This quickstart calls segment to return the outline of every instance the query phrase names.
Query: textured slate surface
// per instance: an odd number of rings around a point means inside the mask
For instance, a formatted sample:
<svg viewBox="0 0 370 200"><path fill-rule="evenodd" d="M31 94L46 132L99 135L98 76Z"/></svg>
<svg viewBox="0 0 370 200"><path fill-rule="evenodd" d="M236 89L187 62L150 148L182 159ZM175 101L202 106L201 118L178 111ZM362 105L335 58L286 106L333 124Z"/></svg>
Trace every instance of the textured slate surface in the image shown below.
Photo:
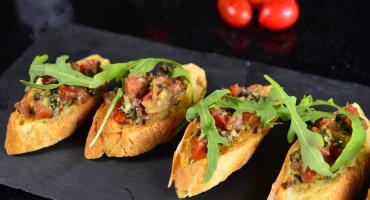
<svg viewBox="0 0 370 200"><path fill-rule="evenodd" d="M367 114L370 113L370 105L368 101L370 97L370 88L361 85L318 77L252 62L210 53L200 53L151 42L127 36L114 34L76 25L67 25L48 32L22 55L0 78L0 122L1 128L0 143L4 143L7 120L9 115L13 110L13 104L23 96L24 87L17 81L21 79L28 79L27 71L30 63L35 55L46 53L53 59L57 56L63 54L71 55L74 60L93 53L98 53L109 58L114 62L123 61L146 57L162 57L174 59L182 63L192 62L202 66L206 69L209 84L208 91L235 83L246 85L254 83L267 83L262 79L262 74L266 73L270 75L283 85L289 93L300 97L306 94L311 94L316 98L326 99L332 96L338 103L343 104L347 101L360 103ZM11 187L18 188L44 197L60 199L176 199L175 191L166 187L170 171L172 155L180 138L180 135L168 144L162 145L150 152L140 156L132 158L113 159L105 158L94 161L86 160L83 156L83 149L89 125L88 123L71 137L52 147L33 153L13 157L7 156L4 149L0 148L0 183ZM260 146L255 154L246 166L229 177L226 181L209 191L198 196L193 199L266 199L272 183L277 176L289 145L286 140L287 125L280 125L273 129ZM359 198L363 198L370 183L367 179Z"/></svg>

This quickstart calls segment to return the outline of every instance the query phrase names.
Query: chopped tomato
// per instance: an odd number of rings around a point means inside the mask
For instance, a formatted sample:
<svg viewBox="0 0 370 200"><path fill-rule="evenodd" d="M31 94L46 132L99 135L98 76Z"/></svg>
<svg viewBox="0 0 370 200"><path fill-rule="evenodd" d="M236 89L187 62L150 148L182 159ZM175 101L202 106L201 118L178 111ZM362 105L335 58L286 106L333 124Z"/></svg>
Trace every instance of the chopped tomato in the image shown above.
<svg viewBox="0 0 370 200"><path fill-rule="evenodd" d="M352 104L348 104L348 102L345 107L345 110L354 115L358 116L359 114L356 108L354 108Z"/></svg>
<svg viewBox="0 0 370 200"><path fill-rule="evenodd" d="M199 140L198 138L194 138L192 141L192 156L194 160L200 160L205 158L206 156L207 145L207 141L208 140L204 139Z"/></svg>
<svg viewBox="0 0 370 200"><path fill-rule="evenodd" d="M69 102L70 102L74 101L72 100L77 98L80 102L84 103L88 101L89 96L88 92L83 89L84 88L78 87L70 87L63 85L58 88L58 92L60 97L62 101Z"/></svg>
<svg viewBox="0 0 370 200"><path fill-rule="evenodd" d="M331 157L335 159L339 157L342 151L341 149L335 146L330 146L330 149L329 147Z"/></svg>
<svg viewBox="0 0 370 200"><path fill-rule="evenodd" d="M243 122L247 122L252 125L256 124L258 122L258 118L256 114L252 113L245 112L242 114Z"/></svg>
<svg viewBox="0 0 370 200"><path fill-rule="evenodd" d="M41 102L37 102L35 105L34 109L35 111L35 118L48 118L52 117L52 108L50 107L48 107L41 105Z"/></svg>
<svg viewBox="0 0 370 200"><path fill-rule="evenodd" d="M334 162L333 158L331 157L331 153L329 148L327 147L325 148L321 148L320 151L323 156L324 160L330 165L332 165Z"/></svg>
<svg viewBox="0 0 370 200"><path fill-rule="evenodd" d="M14 106L16 109L17 110L26 118L31 118L33 114L32 111L31 107L27 104L20 102L16 103Z"/></svg>
<svg viewBox="0 0 370 200"><path fill-rule="evenodd" d="M345 122L345 123L347 127L351 127L352 123L350 118L346 117Z"/></svg>
<svg viewBox="0 0 370 200"><path fill-rule="evenodd" d="M77 93L78 91L73 88L63 85L58 88L58 92L62 101L69 102L73 100L73 98L77 97Z"/></svg>
<svg viewBox="0 0 370 200"><path fill-rule="evenodd" d="M220 128L225 129L227 128L227 123L225 119L220 116L217 112L218 111L212 111L211 113L214 119L215 119L216 125L216 126Z"/></svg>
<svg viewBox="0 0 370 200"><path fill-rule="evenodd" d="M116 112L115 111L113 118L116 122L120 123L124 123L126 121L126 117L124 113L120 111Z"/></svg>
<svg viewBox="0 0 370 200"><path fill-rule="evenodd" d="M312 183L315 178L317 175L317 173L309 168L306 169L306 170L301 173L303 180L308 183Z"/></svg>
<svg viewBox="0 0 370 200"><path fill-rule="evenodd" d="M240 92L240 87L237 85L239 84L235 84L231 86L230 89L230 94L231 96L238 97L241 91Z"/></svg>
<svg viewBox="0 0 370 200"><path fill-rule="evenodd" d="M146 87L145 89L145 84L141 82L134 76L129 76L129 77L125 79L124 90L126 95L132 97L138 97L138 98L142 97L145 93Z"/></svg>

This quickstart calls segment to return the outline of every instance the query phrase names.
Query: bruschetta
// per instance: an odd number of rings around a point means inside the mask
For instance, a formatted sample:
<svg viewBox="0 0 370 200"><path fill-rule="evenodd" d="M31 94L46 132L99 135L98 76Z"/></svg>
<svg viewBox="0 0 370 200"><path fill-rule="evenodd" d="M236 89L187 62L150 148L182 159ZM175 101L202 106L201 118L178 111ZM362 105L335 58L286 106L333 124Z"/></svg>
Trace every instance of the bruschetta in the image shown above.
<svg viewBox="0 0 370 200"><path fill-rule="evenodd" d="M271 191L268 197L269 200L294 200L324 199L339 200L352 199L356 193L360 190L364 179L370 168L370 125L368 120L364 113L357 103L345 105L345 110L354 115L359 117L366 132L366 141L358 153L351 161L337 170L332 177L323 176L310 169L303 170L300 146L296 140L288 152L281 170L275 182L273 183ZM332 165L339 156L351 137L352 128L351 127L351 120L342 114L336 113L333 117L320 119L308 127L311 131L320 133L325 143L324 147L319 150L328 164Z"/></svg>
<svg viewBox="0 0 370 200"><path fill-rule="evenodd" d="M219 156L216 167L213 174L209 180L205 180L207 169L209 163L207 153L209 150L207 145L208 141L208 137L202 137L200 120L199 117L193 120L186 129L182 139L175 152L173 158L171 175L168 186L169 187L174 183L177 194L179 198L190 197L206 191L210 189L226 179L230 175L248 162L259 144L269 131L269 128L265 128L259 117L255 113L243 112L235 115L235 110L227 108L221 108L212 104L209 108L209 112L213 118L217 129L218 135L224 138L228 143L227 145L219 144ZM243 101L250 102L257 102L259 99L267 97L272 86L265 86L257 84L246 87L240 87L236 84L231 86L229 95Z"/></svg>
<svg viewBox="0 0 370 200"><path fill-rule="evenodd" d="M10 116L7 127L5 146L6 151L9 155L20 154L35 151L55 144L71 135L86 119L88 115L95 111L102 101L102 92L100 88L90 89L74 86L61 85L53 89L42 89L30 88L20 102L15 104L15 110ZM76 62L71 62L70 67L75 70L80 72L88 76L93 76L98 72L101 64L108 64L109 60L97 55L92 55ZM37 77L36 83L41 85L58 84L58 82L55 78L48 76Z"/></svg>
<svg viewBox="0 0 370 200"><path fill-rule="evenodd" d="M104 102L95 114L90 130L87 137L85 148L85 157L88 159L95 159L101 157L104 153L109 157L124 157L135 156L146 152L158 145L167 142L174 137L176 128L183 123L186 111L193 103L198 101L205 93L206 87L206 80L205 71L201 68L194 64L183 65L182 68L185 69L191 79L192 85L183 78L174 78L169 75L173 72L174 66L166 64L160 65L156 74L150 72L142 74L132 75L128 75L123 82L123 95L118 101L106 121L99 137L99 129L102 125L109 108L116 94L116 91L111 91L104 94Z"/></svg>

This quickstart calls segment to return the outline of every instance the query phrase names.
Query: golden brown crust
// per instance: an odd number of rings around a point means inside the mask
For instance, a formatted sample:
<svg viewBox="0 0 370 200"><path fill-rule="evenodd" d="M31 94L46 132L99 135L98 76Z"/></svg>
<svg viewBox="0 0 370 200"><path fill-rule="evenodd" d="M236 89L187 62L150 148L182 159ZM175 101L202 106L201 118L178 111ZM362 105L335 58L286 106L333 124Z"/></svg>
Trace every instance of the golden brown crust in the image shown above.
<svg viewBox="0 0 370 200"><path fill-rule="evenodd" d="M370 188L369 188L366 200L370 200Z"/></svg>
<svg viewBox="0 0 370 200"><path fill-rule="evenodd" d="M83 104L75 105L66 108L56 117L48 119L25 119L18 111L14 111L11 115L8 122L5 144L5 148L8 154L11 155L20 154L35 151L55 144L71 135L75 130L79 126L83 123L88 115L94 110L101 101L101 94L97 94L96 96L89 98L87 102ZM103 64L109 63L109 60L105 59L98 55L92 55L77 62L81 62L86 59L92 59L100 61ZM22 100L28 97L26 93Z"/></svg>
<svg viewBox="0 0 370 200"><path fill-rule="evenodd" d="M85 150L85 157L88 159L95 159L100 157L104 154L110 157L120 157L135 156L148 151L152 149L159 144L165 143L173 138L176 127L179 126L184 119L187 108L191 105L191 90L188 86L185 94L177 106L173 108L169 115L164 118L159 115L155 115L151 116L149 121L144 125L121 125L117 123L112 119L108 119L99 138L92 147L89 146L96 134L105 115L108 108L103 104L96 113L86 141ZM193 64L184 65L184 67L188 72L196 89L195 92L195 99L198 101L205 92L206 86L206 79L204 70Z"/></svg>
<svg viewBox="0 0 370 200"><path fill-rule="evenodd" d="M290 163L289 155L300 147L297 142L294 143L288 152L281 170L276 180L273 184L268 199L271 200L286 200L293 199L297 200L302 199L325 199L338 200L351 199L361 188L363 181L367 174L370 168L370 129L366 129L366 142L363 148L355 159L337 172L334 178L326 180L318 180L311 184L306 183L284 187L284 184L288 178ZM368 128L370 124L359 105L355 103L352 105L358 110L360 117L366 121Z"/></svg>
<svg viewBox="0 0 370 200"><path fill-rule="evenodd" d="M240 133L240 134L230 146L224 150L218 160L217 167L211 179L206 184L204 181L205 174L207 169L207 158L192 163L188 163L191 156L191 138L196 126L197 122L193 120L188 126L183 137L174 154L171 175L168 186L169 188L174 181L177 194L180 199L189 196L193 196L208 190L225 180L228 176L246 164L253 154L259 144L269 131L269 129L264 128L260 124L255 133L253 130L246 130Z"/></svg>

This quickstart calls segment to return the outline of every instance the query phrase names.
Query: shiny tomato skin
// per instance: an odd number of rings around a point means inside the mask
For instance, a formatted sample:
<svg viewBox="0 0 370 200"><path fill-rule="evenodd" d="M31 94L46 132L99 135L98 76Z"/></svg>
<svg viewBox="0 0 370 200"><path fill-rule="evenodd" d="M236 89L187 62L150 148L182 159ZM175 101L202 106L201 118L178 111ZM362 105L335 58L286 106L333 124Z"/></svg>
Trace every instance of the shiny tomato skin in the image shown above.
<svg viewBox="0 0 370 200"><path fill-rule="evenodd" d="M192 155L194 160L200 160L206 158L207 142L207 140L203 139L199 140L198 138L194 138L192 141Z"/></svg>
<svg viewBox="0 0 370 200"><path fill-rule="evenodd" d="M222 118L217 112L213 112L211 113L216 123L216 126L223 129L226 129L227 125L227 123L224 118Z"/></svg>
<svg viewBox="0 0 370 200"><path fill-rule="evenodd" d="M299 7L296 1L297 0L268 0L268 1L264 3L260 10L260 12L258 18L259 24L265 28L269 29L270 30L281 30L286 29L290 27L294 24L295 24L299 17Z"/></svg>
<svg viewBox="0 0 370 200"><path fill-rule="evenodd" d="M235 84L231 86L230 89L230 95L236 97L238 97L240 92L240 86L239 88L238 84Z"/></svg>
<svg viewBox="0 0 370 200"><path fill-rule="evenodd" d="M317 173L309 168L306 169L306 170L301 173L303 180L308 183L312 183L317 175Z"/></svg>
<svg viewBox="0 0 370 200"><path fill-rule="evenodd" d="M221 16L221 17L226 23L232 27L236 28L240 28L245 26L249 24L251 22L252 18L253 12L252 8L250 4L247 0L218 0L217 7L218 7L218 11Z"/></svg>

